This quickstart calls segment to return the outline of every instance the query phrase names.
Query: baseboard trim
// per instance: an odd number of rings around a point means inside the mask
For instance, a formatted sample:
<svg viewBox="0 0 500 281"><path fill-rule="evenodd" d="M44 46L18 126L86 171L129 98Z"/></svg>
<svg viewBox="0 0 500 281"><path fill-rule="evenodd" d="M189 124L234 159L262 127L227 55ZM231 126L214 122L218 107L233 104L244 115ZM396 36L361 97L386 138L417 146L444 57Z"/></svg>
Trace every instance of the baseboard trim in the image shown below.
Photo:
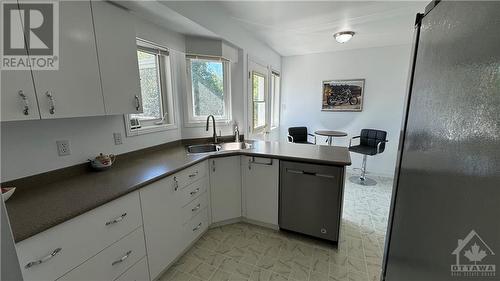
<svg viewBox="0 0 500 281"><path fill-rule="evenodd" d="M272 229L275 230L279 230L279 226L277 225L272 224L258 221L250 219L243 217L242 218L242 222L243 222L259 226L266 228Z"/></svg>

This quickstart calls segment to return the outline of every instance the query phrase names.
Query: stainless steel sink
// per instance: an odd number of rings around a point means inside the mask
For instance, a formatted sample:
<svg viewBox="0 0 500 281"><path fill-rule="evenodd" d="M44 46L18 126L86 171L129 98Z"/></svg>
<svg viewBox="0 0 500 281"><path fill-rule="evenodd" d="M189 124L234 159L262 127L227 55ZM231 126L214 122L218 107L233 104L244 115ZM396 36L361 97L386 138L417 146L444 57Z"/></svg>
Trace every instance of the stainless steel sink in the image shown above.
<svg viewBox="0 0 500 281"><path fill-rule="evenodd" d="M231 142L229 143L213 144L209 144L191 145L187 147L188 154L189 153L195 154L200 153L207 153L221 151L228 151L246 149L250 149L252 146L252 144L244 142Z"/></svg>
<svg viewBox="0 0 500 281"><path fill-rule="evenodd" d="M235 150L248 149L252 148L252 144L244 142L232 142L228 143L222 143L221 145L221 149L222 151Z"/></svg>
<svg viewBox="0 0 500 281"><path fill-rule="evenodd" d="M189 153L202 153L215 152L221 150L221 146L220 145L212 144L201 144L199 145L191 145L187 147L188 154Z"/></svg>

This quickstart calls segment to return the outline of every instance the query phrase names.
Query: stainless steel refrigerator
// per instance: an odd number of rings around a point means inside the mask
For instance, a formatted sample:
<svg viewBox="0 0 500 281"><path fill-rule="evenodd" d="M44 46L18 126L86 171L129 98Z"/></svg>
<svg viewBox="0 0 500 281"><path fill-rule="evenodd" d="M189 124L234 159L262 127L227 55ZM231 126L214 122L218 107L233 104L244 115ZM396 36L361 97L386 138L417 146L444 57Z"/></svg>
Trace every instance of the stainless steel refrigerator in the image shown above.
<svg viewBox="0 0 500 281"><path fill-rule="evenodd" d="M394 281L500 280L500 2L437 1L429 4L424 14L417 16L414 45L414 52L405 115L402 128L386 247L382 280Z"/></svg>

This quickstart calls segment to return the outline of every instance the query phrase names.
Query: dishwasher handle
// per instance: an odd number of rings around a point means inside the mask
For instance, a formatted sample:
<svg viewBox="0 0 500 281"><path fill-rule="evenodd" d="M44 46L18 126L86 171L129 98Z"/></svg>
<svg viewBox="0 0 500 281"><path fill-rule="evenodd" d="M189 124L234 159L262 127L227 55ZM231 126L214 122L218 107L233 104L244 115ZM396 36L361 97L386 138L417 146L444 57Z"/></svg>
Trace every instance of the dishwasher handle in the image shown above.
<svg viewBox="0 0 500 281"><path fill-rule="evenodd" d="M286 169L287 172L295 174L300 174L314 176L326 178L332 179L336 177L332 175L323 174L312 172L311 172L300 170Z"/></svg>

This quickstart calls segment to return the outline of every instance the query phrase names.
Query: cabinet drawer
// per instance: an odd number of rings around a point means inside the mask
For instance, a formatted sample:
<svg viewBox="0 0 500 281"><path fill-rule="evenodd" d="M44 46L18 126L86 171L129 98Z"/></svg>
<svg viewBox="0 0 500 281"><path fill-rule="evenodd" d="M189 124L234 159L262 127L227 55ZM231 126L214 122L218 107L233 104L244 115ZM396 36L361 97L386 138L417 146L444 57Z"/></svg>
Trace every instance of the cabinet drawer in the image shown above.
<svg viewBox="0 0 500 281"><path fill-rule="evenodd" d="M81 215L77 217L20 242L16 246L24 280L54 280L74 268L135 229L142 225L141 215L138 192L134 192Z"/></svg>
<svg viewBox="0 0 500 281"><path fill-rule="evenodd" d="M187 223L186 223L184 227L184 231L185 245L187 246L206 230L208 227L208 209L206 208L201 211L195 216Z"/></svg>
<svg viewBox="0 0 500 281"><path fill-rule="evenodd" d="M181 217L182 215L182 222L185 223L187 222L193 217L199 213L203 210L208 207L208 192L205 191L198 197L182 208Z"/></svg>
<svg viewBox="0 0 500 281"><path fill-rule="evenodd" d="M193 183L182 190L181 191L179 195L180 196L180 200L181 206L184 206L190 202L194 199L198 197L207 190L207 182L206 178L203 178Z"/></svg>
<svg viewBox="0 0 500 281"><path fill-rule="evenodd" d="M177 182L180 189L187 187L190 184L206 176L208 168L207 165L207 160L187 168L175 174L174 178Z"/></svg>
<svg viewBox="0 0 500 281"><path fill-rule="evenodd" d="M138 262L134 265L118 278L114 280L116 281L148 281L149 279L146 257L144 257Z"/></svg>
<svg viewBox="0 0 500 281"><path fill-rule="evenodd" d="M68 273L58 280L67 280L76 281L80 280L84 281L93 280L114 280L138 261L146 256L144 241L144 236L142 226L136 230L90 259L78 267Z"/></svg>

